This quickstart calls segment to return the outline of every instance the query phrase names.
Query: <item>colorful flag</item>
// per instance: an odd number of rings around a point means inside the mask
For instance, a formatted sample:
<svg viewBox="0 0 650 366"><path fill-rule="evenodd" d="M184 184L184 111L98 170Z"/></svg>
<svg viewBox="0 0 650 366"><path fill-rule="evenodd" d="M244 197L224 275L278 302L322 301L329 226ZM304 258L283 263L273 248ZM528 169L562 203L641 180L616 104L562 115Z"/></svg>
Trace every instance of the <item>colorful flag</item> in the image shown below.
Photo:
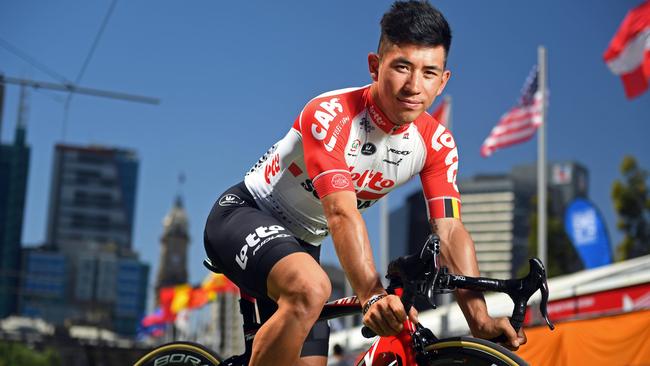
<svg viewBox="0 0 650 366"><path fill-rule="evenodd" d="M442 103L438 106L436 110L430 114L440 123L445 126L448 126L450 111L451 107L450 98L444 98Z"/></svg>
<svg viewBox="0 0 650 366"><path fill-rule="evenodd" d="M534 135L537 129L542 123L542 119L543 97L542 92L538 87L538 73L536 65L531 72L524 85L520 99L518 104L503 115L498 123L492 130L484 142L481 148L481 155L484 157L490 156L493 152L499 149L527 141Z"/></svg>
<svg viewBox="0 0 650 366"><path fill-rule="evenodd" d="M219 293L238 293L239 290L237 286L232 282L223 274L210 273L204 280L201 285L201 288L209 292L214 294ZM211 301L214 297L211 293L210 297Z"/></svg>
<svg viewBox="0 0 650 366"><path fill-rule="evenodd" d="M175 319L175 314L172 310L172 304L174 300L175 294L175 287L164 287L159 290L159 301L160 307L162 311L162 318L170 322Z"/></svg>
<svg viewBox="0 0 650 366"><path fill-rule="evenodd" d="M167 323L162 310L159 306L154 312L143 317L139 325L143 328L147 328Z"/></svg>
<svg viewBox="0 0 650 366"><path fill-rule="evenodd" d="M189 284L183 284L175 286L164 287L159 290L159 302L162 313L159 317L161 321L168 322L174 321L179 313L185 310L189 310L201 307L210 301L214 301L218 293L239 293L239 288L222 274L209 274L200 286L193 287ZM158 318L151 318L150 321L154 321Z"/></svg>
<svg viewBox="0 0 650 366"><path fill-rule="evenodd" d="M175 290L173 299L170 308L172 313L177 314L181 311L187 308L189 304L192 291L192 287L188 284L182 284L184 285L175 286L174 290Z"/></svg>
<svg viewBox="0 0 650 366"><path fill-rule="evenodd" d="M628 12L617 32L612 39L608 47L603 56L604 60L613 73L620 76L623 83L626 96L631 99L641 95L644 91L648 89L650 76L650 0L647 0L642 4Z"/></svg>

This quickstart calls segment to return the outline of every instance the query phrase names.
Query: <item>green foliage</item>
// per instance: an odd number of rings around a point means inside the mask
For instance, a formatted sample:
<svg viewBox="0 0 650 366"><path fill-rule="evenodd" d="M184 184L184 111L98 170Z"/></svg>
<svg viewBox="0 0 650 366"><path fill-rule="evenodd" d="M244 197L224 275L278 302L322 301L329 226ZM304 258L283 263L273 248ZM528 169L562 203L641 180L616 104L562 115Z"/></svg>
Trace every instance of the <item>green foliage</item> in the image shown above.
<svg viewBox="0 0 650 366"><path fill-rule="evenodd" d="M622 260L636 257L650 253L650 199L647 184L648 172L638 166L636 159L630 156L625 156L620 167L623 179L614 181L611 194L616 211L618 215L617 227L624 233L624 237L617 249L617 259Z"/></svg>
<svg viewBox="0 0 650 366"><path fill-rule="evenodd" d="M561 275L573 273L584 268L581 260L565 231L563 222L563 218L551 214L549 209L551 201L547 201L547 263L545 263L548 278ZM530 216L530 229L528 239L529 244L528 249L528 257L536 257L538 248L537 233L538 222L537 205L537 199L535 196L531 209L533 211ZM527 261L517 270L517 276L520 277L526 275L530 269Z"/></svg>
<svg viewBox="0 0 650 366"><path fill-rule="evenodd" d="M14 366L18 365L41 366L61 366L61 358L55 350L48 348L40 352L22 344L9 342L0 342L0 366Z"/></svg>

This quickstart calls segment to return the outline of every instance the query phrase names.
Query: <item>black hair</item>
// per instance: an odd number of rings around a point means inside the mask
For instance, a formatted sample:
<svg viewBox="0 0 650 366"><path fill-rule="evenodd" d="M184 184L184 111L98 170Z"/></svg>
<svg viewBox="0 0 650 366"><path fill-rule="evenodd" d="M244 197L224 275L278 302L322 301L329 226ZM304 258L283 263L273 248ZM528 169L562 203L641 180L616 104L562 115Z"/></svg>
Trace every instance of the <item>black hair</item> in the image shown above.
<svg viewBox="0 0 650 366"><path fill-rule="evenodd" d="M343 355L344 351L342 346L338 343L333 346L333 351L334 355Z"/></svg>
<svg viewBox="0 0 650 366"><path fill-rule="evenodd" d="M448 23L440 11L426 1L409 0L407 1L397 1L392 5L390 10L383 15L381 22L381 35L378 50L380 56L383 51L382 47L386 46L388 42L395 44L410 44L424 46L443 46L447 57L451 44L451 30Z"/></svg>

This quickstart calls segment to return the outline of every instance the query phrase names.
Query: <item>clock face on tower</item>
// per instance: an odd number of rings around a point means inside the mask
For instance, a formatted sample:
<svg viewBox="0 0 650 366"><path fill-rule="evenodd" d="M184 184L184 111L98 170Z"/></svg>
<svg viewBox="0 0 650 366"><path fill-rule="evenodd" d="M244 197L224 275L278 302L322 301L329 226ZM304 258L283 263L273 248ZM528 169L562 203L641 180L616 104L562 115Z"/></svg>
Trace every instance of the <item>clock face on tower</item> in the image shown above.
<svg viewBox="0 0 650 366"><path fill-rule="evenodd" d="M172 209L163 219L163 231L160 237L160 265L158 269L157 283L161 287L173 286L187 283L187 252L189 241L187 215L183 207L179 196Z"/></svg>

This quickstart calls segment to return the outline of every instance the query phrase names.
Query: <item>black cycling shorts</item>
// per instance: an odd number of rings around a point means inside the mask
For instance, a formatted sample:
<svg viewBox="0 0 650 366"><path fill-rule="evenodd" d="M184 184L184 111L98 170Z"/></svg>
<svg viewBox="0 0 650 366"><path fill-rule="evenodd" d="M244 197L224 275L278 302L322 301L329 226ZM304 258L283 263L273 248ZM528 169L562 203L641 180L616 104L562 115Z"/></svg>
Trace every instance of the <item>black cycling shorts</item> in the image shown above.
<svg viewBox="0 0 650 366"><path fill-rule="evenodd" d="M298 239L274 217L260 209L243 182L241 182L225 191L215 203L208 217L204 233L204 244L206 252L213 265L219 269L244 292L256 298L262 323L278 309L276 303L268 297L266 284L268 275L274 265L283 258L293 253L304 252L309 254L318 262L321 248ZM324 322L317 322L310 332L300 355L305 356L319 355L327 356L328 350L329 326Z"/></svg>

